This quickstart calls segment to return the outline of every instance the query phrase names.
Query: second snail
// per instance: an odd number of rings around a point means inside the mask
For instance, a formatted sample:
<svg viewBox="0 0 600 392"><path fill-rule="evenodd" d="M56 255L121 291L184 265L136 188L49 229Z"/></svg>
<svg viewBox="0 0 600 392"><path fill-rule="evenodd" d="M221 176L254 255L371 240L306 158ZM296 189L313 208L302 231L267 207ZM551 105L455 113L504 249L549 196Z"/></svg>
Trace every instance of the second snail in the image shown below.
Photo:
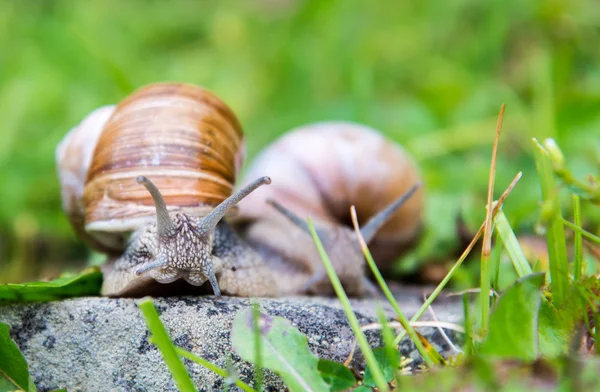
<svg viewBox="0 0 600 392"><path fill-rule="evenodd" d="M107 254L102 294L108 296L170 295L182 292L206 292L242 296L279 296L295 294L332 294L333 290L307 227L306 218L310 216L339 277L347 292L355 296L372 294L376 291L366 274L366 264L350 221L350 207L355 204L363 236L380 267L390 266L416 239L422 226L423 198L418 169L406 151L370 127L346 122L327 122L308 125L289 131L261 152L249 167L244 178L236 182L244 160L244 134L239 121L231 109L215 95L201 87L177 83L155 83L137 90L120 103L95 110L68 133L58 146L56 155L64 209L77 233L95 249Z"/></svg>

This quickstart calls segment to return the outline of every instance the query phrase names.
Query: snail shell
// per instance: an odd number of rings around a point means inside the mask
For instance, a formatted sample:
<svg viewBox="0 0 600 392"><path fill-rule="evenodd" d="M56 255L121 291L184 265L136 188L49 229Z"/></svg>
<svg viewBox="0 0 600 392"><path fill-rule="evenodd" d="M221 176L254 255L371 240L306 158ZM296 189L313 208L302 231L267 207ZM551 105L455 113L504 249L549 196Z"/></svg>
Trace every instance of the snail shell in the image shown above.
<svg viewBox="0 0 600 392"><path fill-rule="evenodd" d="M154 221L156 214L152 198L146 190L135 181L138 176L147 176L160 190L170 211L184 212L197 216L204 215L231 194L244 156L244 137L239 121L229 107L209 91L193 85L174 83L157 83L139 89L115 107L106 107L93 112L68 134L57 149L57 155L64 207L77 231L93 238L91 244L100 250L116 253L123 250L125 234Z"/></svg>
<svg viewBox="0 0 600 392"><path fill-rule="evenodd" d="M351 228L350 206L355 205L359 223L363 224L397 199L420 181L420 174L414 161L402 147L388 140L375 130L366 126L345 122L324 122L296 128L283 136L260 153L248 170L240 186L244 186L251 179L267 173L274 180L271 186L258 189L239 203L239 215L242 220L250 223L248 230L248 240L291 258L303 258L313 251L312 239L305 235L298 234L283 215L265 202L269 199L277 201L303 219L310 216L318 226L346 226ZM421 229L423 216L424 192L419 188L395 213L370 241L369 248L379 266L386 268L414 242ZM295 237L293 241L283 241L282 236ZM291 242L295 245L290 249L287 242Z"/></svg>
<svg viewBox="0 0 600 392"><path fill-rule="evenodd" d="M79 124L70 130L56 148L56 159L58 166L58 174L61 187L61 194L63 209L67 214L70 221L77 234L97 249L106 251L110 250L85 231L83 195L88 170L97 141L106 123L114 111L116 105L108 105L97 109L92 112Z"/></svg>

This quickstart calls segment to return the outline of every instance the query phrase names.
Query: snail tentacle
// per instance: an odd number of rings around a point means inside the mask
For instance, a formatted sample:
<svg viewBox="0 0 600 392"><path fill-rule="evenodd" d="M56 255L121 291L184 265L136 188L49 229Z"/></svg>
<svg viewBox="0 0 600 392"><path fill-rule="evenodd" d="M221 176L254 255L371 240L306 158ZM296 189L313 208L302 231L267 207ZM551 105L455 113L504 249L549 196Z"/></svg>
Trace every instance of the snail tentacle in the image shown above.
<svg viewBox="0 0 600 392"><path fill-rule="evenodd" d="M272 199L266 199L266 203L272 206L287 218L294 224L299 228L303 230L310 235L310 231L306 220L304 220L290 210L285 207L276 201Z"/></svg>
<svg viewBox="0 0 600 392"><path fill-rule="evenodd" d="M168 261L165 257L161 256L160 255L157 259L149 263L144 265L138 269L137 268L136 275L139 275L138 276L142 274L147 271L161 267L168 265Z"/></svg>
<svg viewBox="0 0 600 392"><path fill-rule="evenodd" d="M375 236L379 230L394 214L422 185L420 181L412 187L405 193L369 220L360 230L362 236L366 243L369 243Z"/></svg>
<svg viewBox="0 0 600 392"><path fill-rule="evenodd" d="M138 184L143 184L151 195L156 208L157 222L157 233L160 238L164 237L173 230L173 224L168 212L165 201L157 187L145 176L138 176L136 180Z"/></svg>
<svg viewBox="0 0 600 392"><path fill-rule="evenodd" d="M262 185L268 184L272 183L270 177L265 176L255 180L251 183L233 194L223 201L208 214L204 217L198 219L198 227L202 229L204 232L208 232L214 229L218 223L232 207Z"/></svg>
<svg viewBox="0 0 600 392"><path fill-rule="evenodd" d="M304 231L308 234L311 235L310 229L309 229L307 221L302 219L296 214L273 199L267 199L266 203L272 206L279 212L287 218L291 222L296 226ZM317 234L321 240L325 240L328 234L323 230L319 228L316 228Z"/></svg>

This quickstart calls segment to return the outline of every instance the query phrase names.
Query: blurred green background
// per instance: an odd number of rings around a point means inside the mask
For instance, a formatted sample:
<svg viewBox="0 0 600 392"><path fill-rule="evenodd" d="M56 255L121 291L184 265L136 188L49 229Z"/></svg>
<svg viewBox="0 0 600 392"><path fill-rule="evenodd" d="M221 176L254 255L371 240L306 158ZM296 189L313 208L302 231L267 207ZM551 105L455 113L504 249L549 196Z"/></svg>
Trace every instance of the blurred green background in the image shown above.
<svg viewBox="0 0 600 392"><path fill-rule="evenodd" d="M577 175L598 174L600 151L600 11L597 0L531 0L361 1L244 0L208 1L1 1L0 7L0 281L17 281L56 274L89 257L87 249L75 236L62 212L54 161L54 148L65 133L95 107L119 101L133 90L148 83L167 80L191 82L205 86L225 100L238 115L248 136L249 160L270 141L292 127L319 120L344 119L372 125L404 145L420 163L428 190L428 225L421 249L406 264L450 257L459 242L456 217L461 216L469 232L483 220L491 148L499 105L507 105L497 178L497 196L520 169L525 175L505 207L509 219L521 232L531 232L538 217L539 186L532 157L531 138L555 137L567 157L569 166ZM587 226L594 231L599 220L597 209L587 207Z"/></svg>

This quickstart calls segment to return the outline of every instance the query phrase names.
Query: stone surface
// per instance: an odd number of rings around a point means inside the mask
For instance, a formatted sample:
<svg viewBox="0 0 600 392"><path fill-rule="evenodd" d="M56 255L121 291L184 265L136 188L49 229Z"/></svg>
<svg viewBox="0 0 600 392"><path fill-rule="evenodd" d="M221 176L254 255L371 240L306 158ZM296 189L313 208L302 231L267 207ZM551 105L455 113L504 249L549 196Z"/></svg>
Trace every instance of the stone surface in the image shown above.
<svg viewBox="0 0 600 392"><path fill-rule="evenodd" d="M138 299L116 299L88 297L48 303L9 305L0 306L0 321L10 324L12 336L25 355L37 386L42 391L65 387L70 391L143 391L152 390L171 391L177 389L159 351L148 341L149 333L137 305ZM230 332L233 319L238 311L250 306L250 299L227 297L217 299L210 297L172 297L154 299L155 304L172 338L176 344L224 368L229 354L242 380L250 383L253 376L252 367L231 351ZM258 299L261 310L269 315L286 317L306 335L312 352L320 357L342 362L348 358L354 343L353 334L337 298L291 297L275 299ZM205 368L185 360L199 391L223 390L224 380ZM393 310L385 302L372 299L352 300L361 325L376 322L376 305L380 302L389 317L393 317ZM462 316L461 301L441 298L433 306L440 321L460 323ZM402 309L410 318L423 302L421 290L402 290L397 295ZM452 354L451 349L436 328L426 327L418 330L445 355ZM413 366L417 365L420 357L409 340L405 339L401 345L402 354L416 361ZM268 372L265 379L268 390L282 390L283 386L276 376ZM381 346L378 330L367 330L366 333L372 347ZM364 369L364 361L358 349L350 365L358 370ZM431 318L427 313L422 319L426 320ZM455 334L447 330L452 340Z"/></svg>

